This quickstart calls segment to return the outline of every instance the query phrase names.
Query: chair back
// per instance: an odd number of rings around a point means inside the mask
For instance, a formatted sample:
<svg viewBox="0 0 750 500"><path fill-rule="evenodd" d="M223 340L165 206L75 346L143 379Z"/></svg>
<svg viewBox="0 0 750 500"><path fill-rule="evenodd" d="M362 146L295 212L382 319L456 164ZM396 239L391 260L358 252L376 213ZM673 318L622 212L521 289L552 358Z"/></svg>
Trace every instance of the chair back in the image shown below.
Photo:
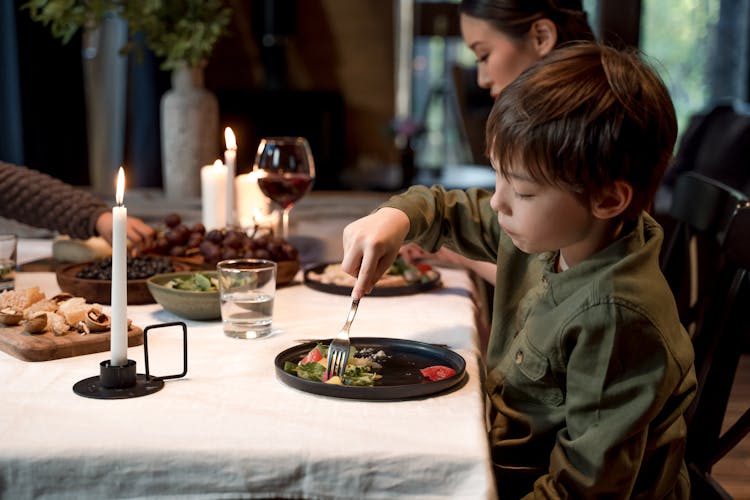
<svg viewBox="0 0 750 500"><path fill-rule="evenodd" d="M738 206L749 199L745 194L720 182L696 172L688 172L680 175L675 184L669 217L671 228L660 257L661 267L676 299L680 317L686 329L690 331L695 327L696 317L706 306L712 292L710 282L715 281L717 272L724 264L722 257L726 229Z"/></svg>
<svg viewBox="0 0 750 500"><path fill-rule="evenodd" d="M750 195L750 104L737 100L716 102L702 113L697 113L691 117L687 129L683 135L673 165L665 175L664 184L672 187L680 175L688 171L694 171Z"/></svg>
<svg viewBox="0 0 750 500"><path fill-rule="evenodd" d="M750 432L750 409L723 433L722 428L738 364L750 323L747 307L750 303L750 284L747 271L750 267L750 203L745 195L719 182L694 172L681 175L676 184L670 214L678 223L662 254L662 267L678 302L681 321L691 334L695 355L695 363L698 386L695 398L685 415L688 426L686 458L691 477L694 499L730 498L711 476L711 468Z"/></svg>

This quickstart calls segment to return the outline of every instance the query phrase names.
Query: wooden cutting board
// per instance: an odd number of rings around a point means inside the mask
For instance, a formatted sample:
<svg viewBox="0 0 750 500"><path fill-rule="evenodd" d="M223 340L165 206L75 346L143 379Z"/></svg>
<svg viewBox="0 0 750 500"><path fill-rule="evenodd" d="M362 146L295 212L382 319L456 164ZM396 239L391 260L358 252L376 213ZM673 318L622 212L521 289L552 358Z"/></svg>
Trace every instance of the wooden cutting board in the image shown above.
<svg viewBox="0 0 750 500"><path fill-rule="evenodd" d="M62 336L55 336L50 330L40 334L31 334L24 332L22 326L0 328L0 350L24 361L45 361L102 352L110 350L110 331L80 335L74 331L70 331ZM143 331L137 327L132 327L128 332L128 346L132 347L143 344Z"/></svg>

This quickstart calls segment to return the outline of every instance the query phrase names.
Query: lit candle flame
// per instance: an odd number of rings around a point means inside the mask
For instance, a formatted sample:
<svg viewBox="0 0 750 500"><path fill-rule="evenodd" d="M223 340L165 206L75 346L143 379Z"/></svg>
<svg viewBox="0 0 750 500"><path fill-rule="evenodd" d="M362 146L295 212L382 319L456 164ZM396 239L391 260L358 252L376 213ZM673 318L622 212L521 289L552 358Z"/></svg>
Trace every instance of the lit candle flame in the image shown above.
<svg viewBox="0 0 750 500"><path fill-rule="evenodd" d="M123 204L125 184L124 170L122 166L119 168L116 186L116 202L118 206L122 206Z"/></svg>
<svg viewBox="0 0 750 500"><path fill-rule="evenodd" d="M223 162L219 159L217 159L213 164L213 169L220 169L224 167L224 166Z"/></svg>
<svg viewBox="0 0 750 500"><path fill-rule="evenodd" d="M225 138L226 149L231 150L236 150L237 148L236 140L235 135L230 127L226 127L224 132Z"/></svg>

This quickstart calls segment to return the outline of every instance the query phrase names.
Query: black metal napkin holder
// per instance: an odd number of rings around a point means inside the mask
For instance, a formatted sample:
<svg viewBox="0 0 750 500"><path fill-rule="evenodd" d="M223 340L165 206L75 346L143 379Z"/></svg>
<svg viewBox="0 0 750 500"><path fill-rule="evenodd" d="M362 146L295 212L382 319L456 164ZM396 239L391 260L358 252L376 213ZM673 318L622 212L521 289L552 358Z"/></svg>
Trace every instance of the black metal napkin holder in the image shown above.
<svg viewBox="0 0 750 500"><path fill-rule="evenodd" d="M87 378L79 381L73 385L73 391L80 396L97 399L122 399L139 397L155 393L163 388L165 380L184 377L187 372L187 325L183 322L169 322L146 327L143 332L144 359L145 365L145 374L136 374L136 361L129 359L125 366L112 366L110 360L100 362L100 375ZM163 376L151 376L149 369L148 344L148 330L168 327L181 326L183 333L183 371L178 374Z"/></svg>

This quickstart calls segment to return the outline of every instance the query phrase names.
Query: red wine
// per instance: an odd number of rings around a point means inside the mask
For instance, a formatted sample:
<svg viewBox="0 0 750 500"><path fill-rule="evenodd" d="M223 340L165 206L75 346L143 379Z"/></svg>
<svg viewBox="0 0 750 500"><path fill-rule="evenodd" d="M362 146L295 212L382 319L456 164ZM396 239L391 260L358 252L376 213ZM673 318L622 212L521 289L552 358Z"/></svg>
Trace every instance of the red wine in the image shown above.
<svg viewBox="0 0 750 500"><path fill-rule="evenodd" d="M258 178L258 186L264 194L284 208L289 207L305 195L312 185L314 179L310 176L306 174L285 174L281 175L267 174L266 176Z"/></svg>

